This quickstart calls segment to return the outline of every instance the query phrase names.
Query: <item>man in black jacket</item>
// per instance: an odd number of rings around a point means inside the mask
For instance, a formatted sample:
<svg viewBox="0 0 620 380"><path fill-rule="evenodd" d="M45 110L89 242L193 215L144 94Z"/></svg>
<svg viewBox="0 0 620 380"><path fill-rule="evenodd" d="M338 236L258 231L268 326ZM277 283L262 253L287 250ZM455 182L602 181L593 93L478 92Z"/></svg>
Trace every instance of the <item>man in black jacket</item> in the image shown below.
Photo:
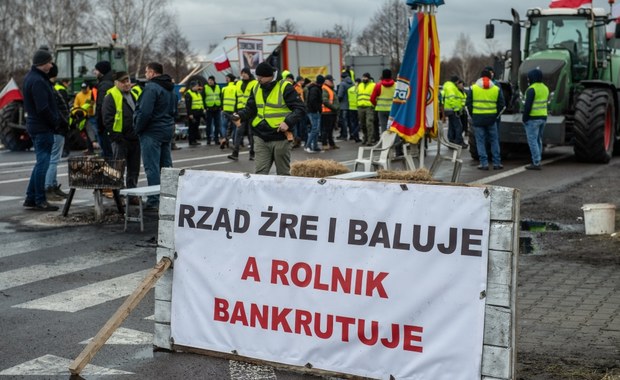
<svg viewBox="0 0 620 380"><path fill-rule="evenodd" d="M272 165L275 161L277 175L290 175L290 156L293 138L292 129L306 113L305 107L298 94L290 83L285 80L277 80L274 76L274 70L272 66L264 62L258 65L255 72L259 84L254 88L248 99L246 106L232 116L238 126L244 121L249 121L255 137L256 169L256 174L269 174Z"/></svg>
<svg viewBox="0 0 620 380"><path fill-rule="evenodd" d="M41 49L34 54L32 68L25 77L23 86L24 108L27 115L26 122L26 128L32 140L35 151L36 160L26 192L26 198L22 206L27 208L42 211L56 211L59 207L51 205L47 202L45 188L45 177L49 166L52 149L54 142L54 132L60 122L60 116L54 96L53 89L48 77L48 73L52 67L52 56L47 50Z"/></svg>
<svg viewBox="0 0 620 380"><path fill-rule="evenodd" d="M114 160L125 160L126 164L126 188L136 188L140 171L141 153L139 139L133 127L133 117L136 105L135 95L131 91L132 86L128 72L117 72L114 77L115 81L115 86L104 96L102 115L103 125L110 138Z"/></svg>
<svg viewBox="0 0 620 380"><path fill-rule="evenodd" d="M99 144L101 148L103 157L107 159L112 158L112 149L110 140L105 130L102 117L103 102L106 95L107 91L114 87L112 67L109 61L100 61L95 66L94 73L98 79L96 105L95 109Z"/></svg>
<svg viewBox="0 0 620 380"><path fill-rule="evenodd" d="M315 82L308 85L306 100L306 103L308 115L311 125L310 133L309 133L305 149L307 153L317 153L322 151L318 146L318 140L321 127L321 115L323 100L322 96L323 92L322 87L326 79L321 75L317 75Z"/></svg>

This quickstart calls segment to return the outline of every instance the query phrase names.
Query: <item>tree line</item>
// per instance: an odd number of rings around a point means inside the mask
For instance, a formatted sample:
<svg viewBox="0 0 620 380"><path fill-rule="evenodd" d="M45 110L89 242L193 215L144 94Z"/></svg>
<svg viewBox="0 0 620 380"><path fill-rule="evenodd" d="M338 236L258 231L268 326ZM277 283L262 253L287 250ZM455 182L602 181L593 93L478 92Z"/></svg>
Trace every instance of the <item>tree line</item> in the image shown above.
<svg viewBox="0 0 620 380"><path fill-rule="evenodd" d="M33 53L43 44L54 52L57 43L75 43L94 42L102 44L112 44L112 33L119 35L116 43L125 47L129 70L132 75L141 76L144 65L150 61L158 61L162 63L166 72L178 81L184 78L196 65L199 57L191 50L189 41L180 30L171 0L1 0L0 5L0 61L0 86L12 77L19 81L29 69ZM318 30L313 35L330 38L341 38L343 42L343 57L349 55L384 55L390 59L392 72L396 73L400 68L409 33L408 27L411 10L403 0L385 0L376 11L368 24L359 33L355 33L353 20L349 25L336 24L329 30ZM449 59L441 59L441 82L453 75L458 75L469 84L477 78L481 68L493 63L493 57L498 55L491 46L487 46L487 53L478 53L468 36L462 33L457 42L457 47ZM300 29L294 21L287 19L278 24L277 31L298 34ZM442 57L447 55L442 50Z"/></svg>
<svg viewBox="0 0 620 380"><path fill-rule="evenodd" d="M177 24L170 0L1 0L0 5L0 51L0 84L5 83L13 76L19 83L29 69L34 52L41 46L47 46L50 51L55 51L57 43L96 43L107 45L114 43L112 39L113 33L118 36L116 43L125 47L129 70L132 75L141 76L144 65L150 61L155 60L164 64L165 70L177 79L186 76L195 60L195 55L191 52L188 39L182 34Z"/></svg>

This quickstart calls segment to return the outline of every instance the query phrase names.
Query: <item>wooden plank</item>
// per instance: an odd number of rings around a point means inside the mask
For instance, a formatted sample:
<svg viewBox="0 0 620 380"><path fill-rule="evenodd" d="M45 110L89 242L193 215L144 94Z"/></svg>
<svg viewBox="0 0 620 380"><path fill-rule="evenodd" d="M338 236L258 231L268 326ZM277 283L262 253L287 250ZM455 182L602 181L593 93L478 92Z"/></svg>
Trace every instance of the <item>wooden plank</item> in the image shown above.
<svg viewBox="0 0 620 380"><path fill-rule="evenodd" d="M169 267L171 263L170 259L164 258L153 268L129 297L125 301L107 322L69 367L70 372L75 375L79 375L84 368L114 332L140 302L157 281Z"/></svg>
<svg viewBox="0 0 620 380"><path fill-rule="evenodd" d="M513 237L515 222L498 222L492 221L490 226L489 249L495 250L506 251L512 251L514 247L513 242Z"/></svg>
<svg viewBox="0 0 620 380"><path fill-rule="evenodd" d="M491 220L498 221L514 221L515 205L514 200L520 191L517 189L493 186L488 188L491 194Z"/></svg>
<svg viewBox="0 0 620 380"><path fill-rule="evenodd" d="M154 338L153 343L154 347L167 350L173 350L173 348L170 340L171 334L171 328L169 324L155 323L154 334Z"/></svg>
<svg viewBox="0 0 620 380"><path fill-rule="evenodd" d="M154 319L156 323L170 324L171 318L171 301L155 300L155 308Z"/></svg>
<svg viewBox="0 0 620 380"><path fill-rule="evenodd" d="M488 376L503 379L511 379L512 355L512 350L507 348L490 346L485 345L483 348L482 365L481 372L483 376Z"/></svg>
<svg viewBox="0 0 620 380"><path fill-rule="evenodd" d="M489 345L510 348L511 339L511 309L503 308L492 306L486 306L485 311L484 340L484 345Z"/></svg>
<svg viewBox="0 0 620 380"><path fill-rule="evenodd" d="M377 172L364 172L361 171L357 172L352 172L331 176L327 178L334 179L345 179L349 180L354 179L358 179L373 178L378 176Z"/></svg>

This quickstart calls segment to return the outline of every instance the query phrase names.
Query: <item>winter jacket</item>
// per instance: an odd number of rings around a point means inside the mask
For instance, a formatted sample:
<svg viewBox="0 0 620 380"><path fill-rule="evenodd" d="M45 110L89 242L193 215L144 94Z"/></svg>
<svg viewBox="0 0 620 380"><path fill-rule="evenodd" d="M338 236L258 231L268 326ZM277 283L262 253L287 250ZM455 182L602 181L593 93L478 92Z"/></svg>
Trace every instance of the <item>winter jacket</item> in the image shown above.
<svg viewBox="0 0 620 380"><path fill-rule="evenodd" d="M347 77L342 80L338 87L337 94L338 99L340 103L340 109L345 110L350 109L349 105L348 96L348 89L354 85L350 77Z"/></svg>
<svg viewBox="0 0 620 380"><path fill-rule="evenodd" d="M113 72L111 71L101 77L97 85L97 94L95 111L97 123L98 130L100 133L105 130L103 120L102 114L103 106L104 99L106 95L108 90L114 87L113 76Z"/></svg>
<svg viewBox="0 0 620 380"><path fill-rule="evenodd" d="M477 114L473 113L473 91L469 91L466 102L466 106L472 119L472 123L474 127L485 127L490 126L497 122L500 112L505 108L505 102L500 88L498 94L498 98L496 104L496 112L492 114ZM490 89L496 85L488 78L483 77L477 80L475 84L479 87L485 89Z"/></svg>
<svg viewBox="0 0 620 380"><path fill-rule="evenodd" d="M306 108L292 85L286 85L283 94L283 101L291 112L286 116L284 122L288 125L291 132L293 127L306 115ZM265 141L279 141L287 139L285 134L272 127L263 119L260 123L252 127L253 134ZM257 109L255 97L256 91L252 90L244 109L238 111L241 120L247 120L251 122L257 115ZM271 92L278 83L277 79L266 84L260 85L265 102Z"/></svg>
<svg viewBox="0 0 620 380"><path fill-rule="evenodd" d="M46 73L43 72L33 66L25 77L23 87L24 109L27 114L26 123L26 127L28 132L31 136L42 133L53 133L59 124L60 116L55 97L53 87Z"/></svg>
<svg viewBox="0 0 620 380"><path fill-rule="evenodd" d="M173 91L174 85L169 75L164 74L155 77L148 81L138 101L134 115L134 129L139 136L146 135L160 142L170 142L174 133L174 122L177 111L177 97Z"/></svg>
<svg viewBox="0 0 620 380"><path fill-rule="evenodd" d="M336 92L333 88L326 84L324 84L322 88L323 92L322 93L322 101L323 105L322 112L324 114L333 113L337 113L340 107L339 101ZM332 93L332 98L330 101L330 89Z"/></svg>
<svg viewBox="0 0 620 380"><path fill-rule="evenodd" d="M306 101L307 113L321 113L322 105L322 92L323 94L322 86L317 84L313 82L307 86L307 92Z"/></svg>

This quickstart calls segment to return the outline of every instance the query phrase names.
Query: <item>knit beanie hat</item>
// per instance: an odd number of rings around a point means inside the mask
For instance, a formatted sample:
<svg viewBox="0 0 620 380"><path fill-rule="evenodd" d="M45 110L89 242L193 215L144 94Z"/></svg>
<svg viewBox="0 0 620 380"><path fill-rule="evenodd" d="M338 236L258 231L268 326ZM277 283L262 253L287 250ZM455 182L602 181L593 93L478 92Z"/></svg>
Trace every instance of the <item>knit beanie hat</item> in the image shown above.
<svg viewBox="0 0 620 380"><path fill-rule="evenodd" d="M530 70L527 75L529 80L530 84L540 82L542 82L543 74L541 70L537 68Z"/></svg>
<svg viewBox="0 0 620 380"><path fill-rule="evenodd" d="M119 71L114 74L114 80L117 81L121 81L130 77L128 73L123 71Z"/></svg>
<svg viewBox="0 0 620 380"><path fill-rule="evenodd" d="M486 77L490 79L492 76L490 71L486 69L483 69L481 73L481 77Z"/></svg>
<svg viewBox="0 0 620 380"><path fill-rule="evenodd" d="M51 53L48 50L40 49L35 52L35 53L33 57L33 65L36 66L40 66L49 63L53 60Z"/></svg>
<svg viewBox="0 0 620 380"><path fill-rule="evenodd" d="M321 75L317 75L316 79L316 83L320 85L324 83L325 81L325 77Z"/></svg>
<svg viewBox="0 0 620 380"><path fill-rule="evenodd" d="M104 75L110 72L112 68L111 69L111 65L109 61L100 61L95 65L95 69L99 71L100 73Z"/></svg>
<svg viewBox="0 0 620 380"><path fill-rule="evenodd" d="M273 76L274 72L274 70L272 66L265 62L261 62L256 68L255 73L256 76L267 77Z"/></svg>
<svg viewBox="0 0 620 380"><path fill-rule="evenodd" d="M392 77L392 71L389 69L384 69L382 72L382 79L391 79Z"/></svg>

